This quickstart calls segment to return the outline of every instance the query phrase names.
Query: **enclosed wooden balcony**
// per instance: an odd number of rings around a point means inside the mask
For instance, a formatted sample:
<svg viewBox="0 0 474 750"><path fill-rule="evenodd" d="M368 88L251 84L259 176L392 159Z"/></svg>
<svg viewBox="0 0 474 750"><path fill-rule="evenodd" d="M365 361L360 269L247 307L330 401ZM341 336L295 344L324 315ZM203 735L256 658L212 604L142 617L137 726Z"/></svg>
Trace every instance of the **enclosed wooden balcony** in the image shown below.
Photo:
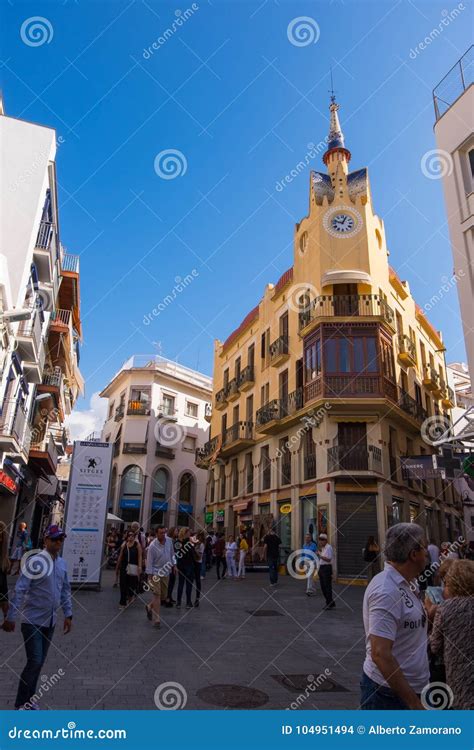
<svg viewBox="0 0 474 750"><path fill-rule="evenodd" d="M395 316L393 310L386 301L376 294L367 294L365 295L324 295L316 297L305 311L301 312L299 318L300 335L305 336L321 322L330 321L335 318L344 321L362 318L382 322L395 333Z"/></svg>
<svg viewBox="0 0 474 750"><path fill-rule="evenodd" d="M416 344L405 334L400 334L398 337L398 359L400 363L409 366L416 367L417 362L416 349Z"/></svg>
<svg viewBox="0 0 474 750"><path fill-rule="evenodd" d="M398 389L395 383L379 373L372 374L336 375L320 375L305 385L305 404L311 401L319 399L344 398L388 398L396 402L398 398Z"/></svg>

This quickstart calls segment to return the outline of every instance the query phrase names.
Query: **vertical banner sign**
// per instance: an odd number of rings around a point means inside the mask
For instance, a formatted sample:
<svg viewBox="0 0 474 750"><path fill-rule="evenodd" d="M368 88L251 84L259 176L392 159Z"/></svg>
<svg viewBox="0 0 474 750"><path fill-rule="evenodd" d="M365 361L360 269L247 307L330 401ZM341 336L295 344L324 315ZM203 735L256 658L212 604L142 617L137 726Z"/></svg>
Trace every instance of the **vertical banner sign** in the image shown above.
<svg viewBox="0 0 474 750"><path fill-rule="evenodd" d="M63 557L67 564L68 573L71 584L100 585L101 567L103 551L113 444L111 443L76 441L74 445L65 512L65 524L67 536L63 549Z"/></svg>

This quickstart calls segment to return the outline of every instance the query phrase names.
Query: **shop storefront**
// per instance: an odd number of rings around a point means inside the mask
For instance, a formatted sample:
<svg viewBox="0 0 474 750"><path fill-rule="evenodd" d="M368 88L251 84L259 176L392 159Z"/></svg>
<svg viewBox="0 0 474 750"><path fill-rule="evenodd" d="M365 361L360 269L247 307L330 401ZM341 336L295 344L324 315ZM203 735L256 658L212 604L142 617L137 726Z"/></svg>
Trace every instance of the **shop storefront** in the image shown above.
<svg viewBox="0 0 474 750"><path fill-rule="evenodd" d="M215 511L215 526L217 531L220 532L224 532L225 515L225 511L224 509L220 509Z"/></svg>
<svg viewBox="0 0 474 750"><path fill-rule="evenodd" d="M192 524L193 505L188 503L178 503L178 507L177 520L176 525L180 527L184 527L191 526Z"/></svg>
<svg viewBox="0 0 474 750"><path fill-rule="evenodd" d="M214 512L212 511L209 511L205 512L205 525L209 531L213 529L214 517Z"/></svg>
<svg viewBox="0 0 474 750"><path fill-rule="evenodd" d="M133 498L122 497L120 500L120 516L125 523L125 524L129 524L135 521L139 521L140 515L141 500Z"/></svg>
<svg viewBox="0 0 474 750"><path fill-rule="evenodd" d="M168 502L164 501L156 500L152 500L151 510L150 525L149 523L150 529L154 529L156 526L165 525L165 514L168 510Z"/></svg>
<svg viewBox="0 0 474 750"><path fill-rule="evenodd" d="M8 529L13 529L14 525L13 523L15 515L15 511L17 503L17 496L20 484L18 480L14 478L4 470L0 470L0 519L4 522Z"/></svg>
<svg viewBox="0 0 474 750"><path fill-rule="evenodd" d="M336 493L336 514L337 536L336 546L337 554L337 566L338 576L352 578L366 578L365 568L366 564L363 558L363 551L366 545L368 537L372 534L376 539L378 535L376 500L376 494L354 493Z"/></svg>
<svg viewBox="0 0 474 750"><path fill-rule="evenodd" d="M316 541L318 532L317 513L317 500L316 495L310 495L300 497L301 509L302 528L301 531L301 543L303 543L306 534L310 534L313 540Z"/></svg>
<svg viewBox="0 0 474 750"><path fill-rule="evenodd" d="M286 500L278 502L278 528L277 532L282 542L280 549L280 564L285 563L287 558L291 551L292 516L292 506L290 500Z"/></svg>

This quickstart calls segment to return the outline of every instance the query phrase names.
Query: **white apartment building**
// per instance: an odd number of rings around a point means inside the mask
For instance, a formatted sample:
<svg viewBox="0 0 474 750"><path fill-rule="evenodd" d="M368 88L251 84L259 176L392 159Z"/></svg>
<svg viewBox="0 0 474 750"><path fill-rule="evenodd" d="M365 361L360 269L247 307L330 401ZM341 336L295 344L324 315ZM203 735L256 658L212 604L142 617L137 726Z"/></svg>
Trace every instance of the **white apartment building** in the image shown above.
<svg viewBox="0 0 474 750"><path fill-rule="evenodd" d="M34 544L38 542L56 496L56 469L59 456L65 453L67 439L64 423L83 385L78 363L80 333L79 258L65 252L60 242L56 174L56 134L53 129L7 116L0 102L0 425L0 516L13 536L19 521L27 521Z"/></svg>
<svg viewBox="0 0 474 750"><path fill-rule="evenodd" d="M208 440L212 378L160 356L137 355L130 358L99 395L108 399L108 415L101 438L114 443L114 448L109 506L109 511L122 518L126 524L137 520L147 530L161 523L167 526L190 525L197 529L205 526L205 503L207 471L195 467L195 452Z"/></svg>
<svg viewBox="0 0 474 750"><path fill-rule="evenodd" d="M468 362L469 372L474 372L474 80L473 76L474 46L471 46L436 87L433 92L436 120L434 129L443 179L447 216L453 255L453 271L456 276Z"/></svg>

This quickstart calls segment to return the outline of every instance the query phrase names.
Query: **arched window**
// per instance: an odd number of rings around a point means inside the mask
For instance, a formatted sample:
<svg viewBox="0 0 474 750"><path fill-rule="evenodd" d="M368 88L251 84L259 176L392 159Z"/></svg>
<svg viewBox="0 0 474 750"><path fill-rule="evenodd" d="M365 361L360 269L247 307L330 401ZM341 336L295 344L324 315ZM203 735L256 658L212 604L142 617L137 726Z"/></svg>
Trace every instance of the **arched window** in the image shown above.
<svg viewBox="0 0 474 750"><path fill-rule="evenodd" d="M152 500L150 521L149 526L154 529L155 526L164 524L165 514L168 509L168 497L170 490L170 479L168 471L163 468L158 468L154 473L152 479Z"/></svg>
<svg viewBox="0 0 474 750"><path fill-rule="evenodd" d="M194 479L191 473L187 472L181 476L179 487L179 503L192 504L192 495L193 485Z"/></svg>
<svg viewBox="0 0 474 750"><path fill-rule="evenodd" d="M120 506L121 516L125 522L129 523L134 521L139 520L143 485L143 474L141 468L133 464L125 470L122 477L120 500Z"/></svg>
<svg viewBox="0 0 474 750"><path fill-rule="evenodd" d="M167 471L162 468L158 468L155 472L153 476L152 483L152 496L154 500L164 501L167 497L168 491L169 476Z"/></svg>

